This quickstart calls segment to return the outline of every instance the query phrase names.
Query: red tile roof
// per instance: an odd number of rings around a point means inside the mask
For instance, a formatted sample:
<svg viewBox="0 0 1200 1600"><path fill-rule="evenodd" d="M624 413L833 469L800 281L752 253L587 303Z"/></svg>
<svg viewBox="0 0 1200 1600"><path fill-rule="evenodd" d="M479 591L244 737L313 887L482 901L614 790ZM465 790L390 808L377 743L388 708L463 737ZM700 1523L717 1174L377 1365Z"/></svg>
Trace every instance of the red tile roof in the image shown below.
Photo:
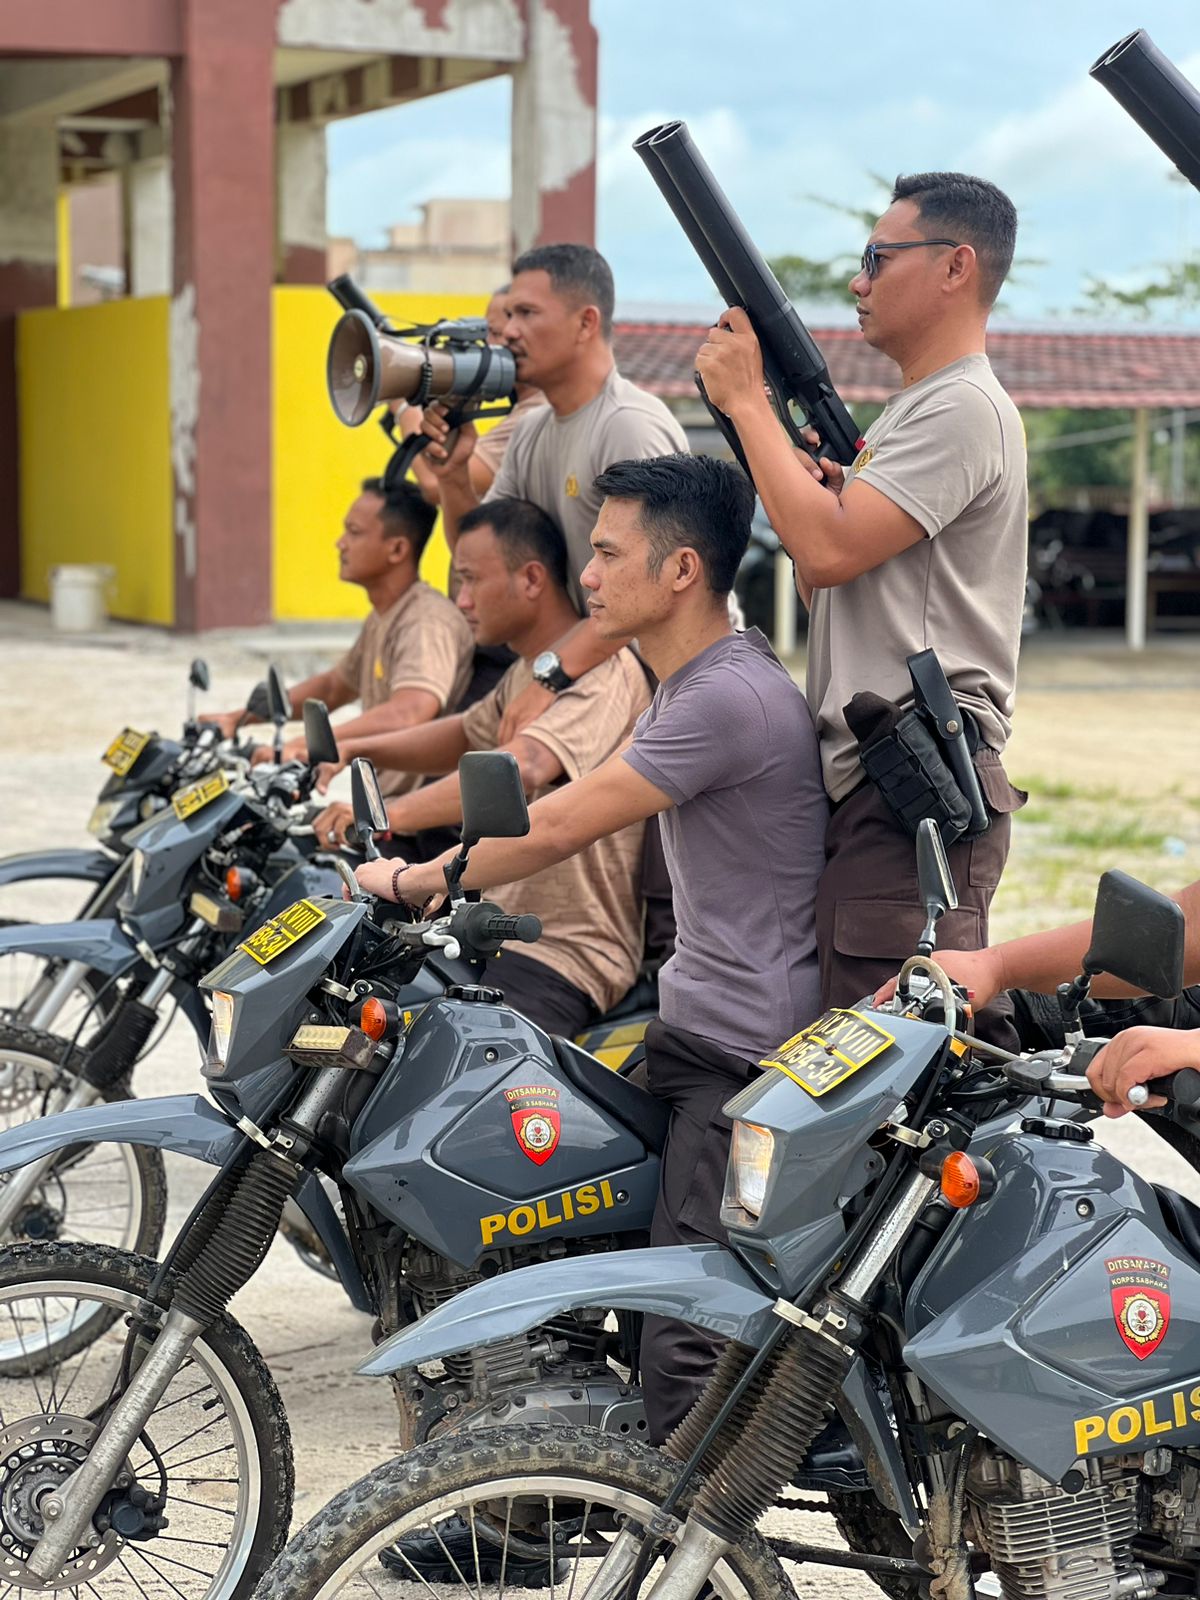
<svg viewBox="0 0 1200 1600"><path fill-rule="evenodd" d="M1034 331L991 331L987 350L998 377L1017 404L1030 409L1057 407L1108 409L1200 406L1200 334L1080 331L1065 329ZM665 399L697 396L692 376L694 357L707 331L702 324L616 322L614 329L615 354L623 376ZM857 328L810 329L825 357L836 387L847 404L884 401L897 387L896 366L866 344Z"/></svg>

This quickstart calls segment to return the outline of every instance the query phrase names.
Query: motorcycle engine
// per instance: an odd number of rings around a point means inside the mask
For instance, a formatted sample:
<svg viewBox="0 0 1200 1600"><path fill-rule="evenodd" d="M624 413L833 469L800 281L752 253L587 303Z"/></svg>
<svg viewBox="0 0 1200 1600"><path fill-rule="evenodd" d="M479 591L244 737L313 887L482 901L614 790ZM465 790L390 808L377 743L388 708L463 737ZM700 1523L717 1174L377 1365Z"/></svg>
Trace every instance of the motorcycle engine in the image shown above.
<svg viewBox="0 0 1200 1600"><path fill-rule="evenodd" d="M1131 1546L1138 1529L1139 1472L1130 1468L1128 1458L1090 1461L1078 1464L1079 1491L1070 1493L1008 1457L994 1452L977 1451L968 1473L966 1496L972 1539L988 1553L1005 1600L1114 1600L1118 1595L1133 1600L1152 1596L1165 1580L1165 1575L1135 1563Z"/></svg>
<svg viewBox="0 0 1200 1600"><path fill-rule="evenodd" d="M490 1426L531 1417L601 1427L638 1436L646 1428L640 1398L607 1363L605 1351L612 1338L605 1331L603 1310L579 1310L554 1319L526 1333L445 1358L436 1374L405 1371L394 1379L401 1416L401 1440L406 1451L431 1437L467 1426ZM405 1254L403 1281L415 1320L481 1280L481 1274L465 1270L414 1241ZM560 1240L547 1248L534 1246L512 1251L511 1269L566 1253Z"/></svg>

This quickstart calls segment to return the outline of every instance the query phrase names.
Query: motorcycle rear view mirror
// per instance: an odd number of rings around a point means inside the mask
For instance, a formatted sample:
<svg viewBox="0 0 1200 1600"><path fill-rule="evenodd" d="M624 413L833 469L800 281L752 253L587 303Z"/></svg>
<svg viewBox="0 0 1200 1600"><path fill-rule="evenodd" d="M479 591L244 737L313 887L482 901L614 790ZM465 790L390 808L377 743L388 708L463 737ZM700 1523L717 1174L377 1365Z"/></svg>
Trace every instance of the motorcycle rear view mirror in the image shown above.
<svg viewBox="0 0 1200 1600"><path fill-rule="evenodd" d="M314 768L323 764L338 764L340 757L336 740L325 703L320 700L310 698L304 702L303 719L309 764Z"/></svg>
<svg viewBox="0 0 1200 1600"><path fill-rule="evenodd" d="M462 817L462 844L468 850L485 838L521 837L528 834L530 826L527 803L517 761L510 752L469 752L460 759L459 770Z"/></svg>
<svg viewBox="0 0 1200 1600"><path fill-rule="evenodd" d="M1083 963L1084 973L1091 977L1103 971L1150 995L1165 999L1178 995L1183 987L1185 948L1185 917L1180 905L1118 869L1105 872L1099 881L1090 946Z"/></svg>
<svg viewBox="0 0 1200 1600"><path fill-rule="evenodd" d="M193 658L188 674L187 719L189 724L195 721L196 697L197 691L204 692L210 688L210 675L207 663L203 658Z"/></svg>
<svg viewBox="0 0 1200 1600"><path fill-rule="evenodd" d="M267 685L267 699L269 713L272 721L278 724L286 723L291 715L291 703L276 665L271 664L268 670Z"/></svg>
<svg viewBox="0 0 1200 1600"><path fill-rule="evenodd" d="M380 853L374 842L375 835L387 833L390 827L385 805L374 766L368 758L358 757L351 762L351 796L355 830L358 841L368 859L377 859Z"/></svg>
<svg viewBox="0 0 1200 1600"><path fill-rule="evenodd" d="M276 665L272 664L268 668L267 687L267 697L269 713L275 728L274 747L274 756L277 763L282 759L283 740L282 731L291 714L291 703Z"/></svg>
<svg viewBox="0 0 1200 1600"><path fill-rule="evenodd" d="M958 905L956 888L938 827L931 818L925 818L919 823L916 839L916 859L919 891L926 918L926 923L917 946L919 954L932 955L936 942L936 924L947 911L956 909Z"/></svg>

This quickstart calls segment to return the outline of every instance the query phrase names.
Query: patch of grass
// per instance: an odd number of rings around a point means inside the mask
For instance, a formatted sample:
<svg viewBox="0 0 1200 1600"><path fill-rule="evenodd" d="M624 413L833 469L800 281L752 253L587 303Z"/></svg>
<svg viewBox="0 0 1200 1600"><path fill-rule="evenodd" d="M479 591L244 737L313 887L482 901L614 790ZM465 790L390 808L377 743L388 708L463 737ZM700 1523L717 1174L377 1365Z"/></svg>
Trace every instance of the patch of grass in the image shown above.
<svg viewBox="0 0 1200 1600"><path fill-rule="evenodd" d="M1055 822L1059 817L1059 813L1055 808L1030 801L1019 812L1015 814L1017 826L1028 824L1041 825Z"/></svg>
<svg viewBox="0 0 1200 1600"><path fill-rule="evenodd" d="M1056 842L1070 848L1102 851L1125 850L1160 850L1166 837L1164 832L1146 829L1139 820L1098 820L1089 826L1072 825L1056 829Z"/></svg>
<svg viewBox="0 0 1200 1600"><path fill-rule="evenodd" d="M1061 801L1074 800L1099 803L1111 802L1118 797L1119 791L1113 786L1084 786L1061 780L1052 780L1033 777L1012 780L1020 787L1027 789L1036 800Z"/></svg>

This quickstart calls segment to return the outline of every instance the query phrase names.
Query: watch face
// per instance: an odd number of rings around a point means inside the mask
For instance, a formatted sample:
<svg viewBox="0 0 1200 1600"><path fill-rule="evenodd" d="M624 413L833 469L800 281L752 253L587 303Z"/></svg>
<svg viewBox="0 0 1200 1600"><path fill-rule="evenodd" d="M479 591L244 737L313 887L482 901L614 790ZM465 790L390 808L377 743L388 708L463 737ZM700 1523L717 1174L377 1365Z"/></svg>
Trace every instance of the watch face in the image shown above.
<svg viewBox="0 0 1200 1600"><path fill-rule="evenodd" d="M547 650L539 654L535 659L532 666L533 675L537 678L548 676L560 668L559 659L553 650Z"/></svg>

